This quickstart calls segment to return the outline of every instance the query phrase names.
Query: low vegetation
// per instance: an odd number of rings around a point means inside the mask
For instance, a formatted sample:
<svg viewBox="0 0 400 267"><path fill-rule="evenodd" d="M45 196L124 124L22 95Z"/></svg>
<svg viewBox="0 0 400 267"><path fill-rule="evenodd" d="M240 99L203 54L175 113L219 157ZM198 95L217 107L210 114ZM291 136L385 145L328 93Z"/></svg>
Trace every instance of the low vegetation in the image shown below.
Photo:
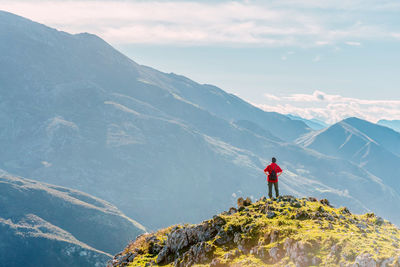
<svg viewBox="0 0 400 267"><path fill-rule="evenodd" d="M291 196L285 196L275 199L261 199L253 204L249 199L238 199L238 208L233 208L197 225L177 225L152 233L140 236L110 262L109 266L255 266L400 266L400 230L394 225L371 213L360 215L354 215L346 208L333 208L327 200L318 200L314 198L306 198L298 199Z"/></svg>

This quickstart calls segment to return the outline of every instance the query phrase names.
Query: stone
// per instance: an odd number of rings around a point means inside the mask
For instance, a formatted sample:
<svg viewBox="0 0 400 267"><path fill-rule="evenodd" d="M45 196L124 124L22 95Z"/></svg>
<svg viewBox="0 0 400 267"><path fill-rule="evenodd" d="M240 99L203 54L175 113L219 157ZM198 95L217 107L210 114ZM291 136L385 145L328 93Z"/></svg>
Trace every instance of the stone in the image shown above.
<svg viewBox="0 0 400 267"><path fill-rule="evenodd" d="M221 263L223 262L219 259L213 259L210 264L210 267L227 267L230 265L223 263Z"/></svg>
<svg viewBox="0 0 400 267"><path fill-rule="evenodd" d="M239 244L241 242L242 238L240 233L235 233L234 236L234 240L233 240L235 244Z"/></svg>
<svg viewBox="0 0 400 267"><path fill-rule="evenodd" d="M308 199L307 200L311 202L317 202L318 200L314 197L308 197Z"/></svg>
<svg viewBox="0 0 400 267"><path fill-rule="evenodd" d="M172 262L179 257L179 253L182 251L187 250L192 246L209 240L215 237L221 228L221 226L226 222L221 217L217 216L210 222L206 222L200 225L194 226L188 226L180 228L178 227L174 228L168 235L165 244L159 252L157 256L156 263L158 264L163 263L167 264Z"/></svg>
<svg viewBox="0 0 400 267"><path fill-rule="evenodd" d="M246 207L247 206L251 205L251 203L252 203L250 198L248 197L245 199L244 200L241 196L239 199L238 197L237 204L238 208Z"/></svg>
<svg viewBox="0 0 400 267"><path fill-rule="evenodd" d="M364 230L368 227L366 225L361 223L357 223L356 226L358 228L360 229L358 230Z"/></svg>
<svg viewBox="0 0 400 267"><path fill-rule="evenodd" d="M267 214L267 218L271 219L277 216L275 212L271 211L268 211Z"/></svg>
<svg viewBox="0 0 400 267"><path fill-rule="evenodd" d="M227 213L229 214L227 215L231 215L237 212L237 209L233 207L231 207Z"/></svg>
<svg viewBox="0 0 400 267"><path fill-rule="evenodd" d="M220 246L227 244L233 241L233 235L230 235L229 232L226 232L221 229L219 233L218 233L215 241L214 242L215 245Z"/></svg>
<svg viewBox="0 0 400 267"><path fill-rule="evenodd" d="M295 219L300 220L310 219L310 215L305 211L303 210L301 210L297 212L295 216Z"/></svg>
<svg viewBox="0 0 400 267"><path fill-rule="evenodd" d="M395 261L395 258L394 257L390 257L392 258L383 259L380 264L379 266L382 267L387 267L392 266Z"/></svg>
<svg viewBox="0 0 400 267"><path fill-rule="evenodd" d="M161 250L163 247L158 243L156 243L152 241L149 244L149 253L153 255L157 255Z"/></svg>
<svg viewBox="0 0 400 267"><path fill-rule="evenodd" d="M194 264L203 264L212 260L213 254L215 250L215 246L212 245L206 242L200 242L190 247L190 249L182 255L182 261L180 262L180 266L184 266L184 267L193 265Z"/></svg>
<svg viewBox="0 0 400 267"><path fill-rule="evenodd" d="M222 226L226 224L225 218L224 220L222 217L215 215L217 216L213 216L213 224L218 226Z"/></svg>
<svg viewBox="0 0 400 267"><path fill-rule="evenodd" d="M235 255L233 253L229 252L225 254L223 255L225 256L223 256L225 260L231 260L235 258Z"/></svg>
<svg viewBox="0 0 400 267"><path fill-rule="evenodd" d="M270 248L268 252L269 255L273 261L273 262L277 263L276 262L280 261L280 259L281 259L283 255L281 254L283 254L278 246L276 246L271 248Z"/></svg>
<svg viewBox="0 0 400 267"><path fill-rule="evenodd" d="M357 256L353 265L353 267L376 267L378 266L376 262L372 257L372 255L368 253L364 253Z"/></svg>
<svg viewBox="0 0 400 267"><path fill-rule="evenodd" d="M375 221L375 224L380 226L381 225L385 224L384 223L384 219L380 217L377 217Z"/></svg>
<svg viewBox="0 0 400 267"><path fill-rule="evenodd" d="M238 209L243 208L244 208L244 199L241 197L237 199L237 205Z"/></svg>
<svg viewBox="0 0 400 267"><path fill-rule="evenodd" d="M347 207L343 207L341 210L341 213L347 215L351 215L351 213Z"/></svg>
<svg viewBox="0 0 400 267"><path fill-rule="evenodd" d="M278 230L274 230L270 231L271 232L265 234L264 237L264 243L267 245L271 243L273 243L279 240L280 231Z"/></svg>
<svg viewBox="0 0 400 267"><path fill-rule="evenodd" d="M307 267L311 264L308 263L310 262L309 258L305 255L300 255L298 258L294 259L294 260L296 267Z"/></svg>
<svg viewBox="0 0 400 267"><path fill-rule="evenodd" d="M169 253L169 252L168 248L164 247L157 256L156 261L157 265L158 264L165 262Z"/></svg>
<svg viewBox="0 0 400 267"><path fill-rule="evenodd" d="M313 257L311 260L311 265L318 266L322 263L322 262L321 258L317 257Z"/></svg>
<svg viewBox="0 0 400 267"><path fill-rule="evenodd" d="M296 203L292 203L291 206L295 208L300 208L301 206L302 205L298 202L294 202Z"/></svg>
<svg viewBox="0 0 400 267"><path fill-rule="evenodd" d="M322 199L321 198L320 203L327 206L332 207L330 204L330 202L326 199Z"/></svg>

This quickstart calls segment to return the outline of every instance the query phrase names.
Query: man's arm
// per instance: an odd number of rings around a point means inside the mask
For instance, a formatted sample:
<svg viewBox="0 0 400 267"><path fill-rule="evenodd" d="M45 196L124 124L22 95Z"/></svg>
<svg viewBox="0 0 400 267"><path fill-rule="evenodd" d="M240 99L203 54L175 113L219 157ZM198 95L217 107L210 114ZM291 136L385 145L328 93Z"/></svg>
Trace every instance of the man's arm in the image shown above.
<svg viewBox="0 0 400 267"><path fill-rule="evenodd" d="M267 176L268 174L269 169L267 168L269 167L268 165L264 170L264 172Z"/></svg>
<svg viewBox="0 0 400 267"><path fill-rule="evenodd" d="M277 165L278 170L277 168L277 177L278 177L282 174L283 170L278 166Z"/></svg>

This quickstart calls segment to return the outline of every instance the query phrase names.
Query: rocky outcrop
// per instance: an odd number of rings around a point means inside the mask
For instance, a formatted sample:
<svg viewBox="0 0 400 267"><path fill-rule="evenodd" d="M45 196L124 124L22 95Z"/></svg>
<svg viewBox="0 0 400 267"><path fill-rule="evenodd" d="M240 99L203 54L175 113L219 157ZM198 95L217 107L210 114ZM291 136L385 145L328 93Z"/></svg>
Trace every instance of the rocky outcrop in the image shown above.
<svg viewBox="0 0 400 267"><path fill-rule="evenodd" d="M254 203L247 199L239 198L238 203L238 209L234 208L198 225L175 226L157 233L143 235L134 242L121 254L116 256L109 266L124 266L131 262L147 262L146 266L169 265L180 267L187 267L199 264L207 264L214 267L241 266L261 266L265 265L306 267L307 266L351 266L368 267L383 266L400 267L398 255L400 251L393 243L400 241L400 231L395 226L373 214L359 215L352 215L347 208L334 209L327 199L319 201L314 198L297 199L291 196L284 196L274 200L263 198ZM367 244L372 243L370 252L363 251L369 247L358 250L354 245L361 242ZM385 247L386 251L379 253L379 247ZM352 244L354 238L358 242ZM390 238L385 237L390 234Z"/></svg>

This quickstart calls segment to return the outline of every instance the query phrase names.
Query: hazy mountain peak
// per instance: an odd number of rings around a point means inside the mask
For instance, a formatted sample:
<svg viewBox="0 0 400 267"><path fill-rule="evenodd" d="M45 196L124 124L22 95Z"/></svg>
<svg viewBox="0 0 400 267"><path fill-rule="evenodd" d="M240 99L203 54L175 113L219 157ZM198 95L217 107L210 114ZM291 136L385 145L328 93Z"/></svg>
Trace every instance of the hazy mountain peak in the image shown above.
<svg viewBox="0 0 400 267"><path fill-rule="evenodd" d="M384 126L385 126L394 130L400 133L400 120L379 120L377 124Z"/></svg>

